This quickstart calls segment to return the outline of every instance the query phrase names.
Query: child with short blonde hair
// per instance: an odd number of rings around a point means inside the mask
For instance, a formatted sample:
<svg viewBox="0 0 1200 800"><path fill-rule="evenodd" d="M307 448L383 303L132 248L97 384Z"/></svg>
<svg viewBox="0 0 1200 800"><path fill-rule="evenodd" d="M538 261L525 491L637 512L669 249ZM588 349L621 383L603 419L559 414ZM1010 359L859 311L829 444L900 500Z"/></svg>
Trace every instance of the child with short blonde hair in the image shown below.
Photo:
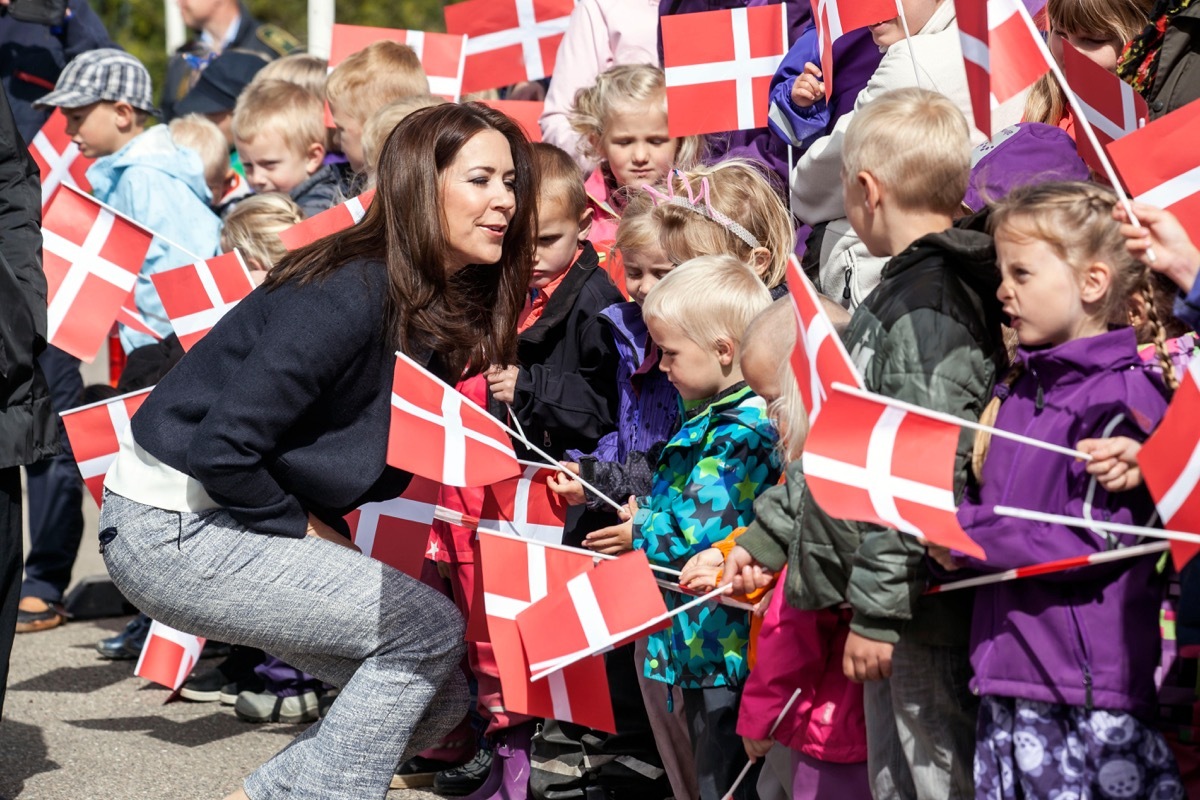
<svg viewBox="0 0 1200 800"><path fill-rule="evenodd" d="M407 97L429 94L429 84L419 58L411 47L390 41L378 41L349 56L330 73L325 86L326 96L334 122L337 128L342 149L354 172L362 173L365 168L361 139L365 123L376 111L391 102Z"/></svg>
<svg viewBox="0 0 1200 800"><path fill-rule="evenodd" d="M444 99L430 95L415 95L389 103L373 113L363 126L361 144L365 172L368 186L373 185L378 156L387 137L397 125L415 111L445 103Z"/></svg>
<svg viewBox="0 0 1200 800"><path fill-rule="evenodd" d="M312 216L342 201L339 177L330 165L324 164L326 133L320 99L299 85L281 80L271 79L253 83L239 96L233 118L234 138L248 183L257 192L285 192L294 199L307 216Z"/></svg>
<svg viewBox="0 0 1200 800"><path fill-rule="evenodd" d="M170 121L169 128L172 138L179 146L191 149L199 155L204 168L205 179L211 194L210 206L214 209L219 209L230 185L237 175L230 162L227 140L217 125L200 114L188 114Z"/></svg>
<svg viewBox="0 0 1200 800"><path fill-rule="evenodd" d="M269 62L256 74L252 83L267 80L281 80L298 85L323 100L325 99L327 78L329 73L327 60L308 53L293 53Z"/></svg>
<svg viewBox="0 0 1200 800"><path fill-rule="evenodd" d="M271 269L288 251L279 237L280 233L303 220L305 215L295 201L285 194L273 192L249 197L239 203L226 217L221 235L221 247L222 251L239 250L257 284L261 281Z"/></svg>

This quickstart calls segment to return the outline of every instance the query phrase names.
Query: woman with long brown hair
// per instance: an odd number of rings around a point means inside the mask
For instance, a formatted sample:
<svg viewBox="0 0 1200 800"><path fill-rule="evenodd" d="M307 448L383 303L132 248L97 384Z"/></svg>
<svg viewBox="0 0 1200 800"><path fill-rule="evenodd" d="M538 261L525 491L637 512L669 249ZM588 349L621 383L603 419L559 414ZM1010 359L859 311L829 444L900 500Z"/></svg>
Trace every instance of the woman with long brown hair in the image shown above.
<svg viewBox="0 0 1200 800"><path fill-rule="evenodd" d="M457 666L463 652L462 619L450 601L419 582L356 551L347 538L343 515L363 503L396 497L412 476L385 464L395 352L398 348L448 382L514 358L516 321L527 285L534 244L536 182L529 146L519 128L506 117L479 104L443 105L415 113L391 133L381 153L376 196L361 223L287 256L262 287L243 300L163 379L135 416L107 479L99 542L112 579L132 602L162 623L209 638L260 648L342 689L326 716L251 775L231 798L383 798L397 763L435 742L457 724L467 709L467 689Z"/></svg>

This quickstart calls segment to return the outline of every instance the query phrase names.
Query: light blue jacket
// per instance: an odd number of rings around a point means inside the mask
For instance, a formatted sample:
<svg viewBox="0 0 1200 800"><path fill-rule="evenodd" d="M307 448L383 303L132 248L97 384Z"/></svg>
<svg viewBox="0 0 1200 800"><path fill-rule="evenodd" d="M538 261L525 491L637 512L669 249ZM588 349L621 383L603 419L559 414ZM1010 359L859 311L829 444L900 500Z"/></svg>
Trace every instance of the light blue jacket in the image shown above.
<svg viewBox="0 0 1200 800"><path fill-rule="evenodd" d="M219 246L220 220L209 208L211 195L205 181L203 166L198 153L175 145L166 125L158 125L140 134L114 154L97 159L86 173L96 199L110 206L156 234L134 288L134 298L137 309L151 327L166 337L172 329L149 275L216 255ZM126 352L154 341L151 337L120 326L120 339Z"/></svg>

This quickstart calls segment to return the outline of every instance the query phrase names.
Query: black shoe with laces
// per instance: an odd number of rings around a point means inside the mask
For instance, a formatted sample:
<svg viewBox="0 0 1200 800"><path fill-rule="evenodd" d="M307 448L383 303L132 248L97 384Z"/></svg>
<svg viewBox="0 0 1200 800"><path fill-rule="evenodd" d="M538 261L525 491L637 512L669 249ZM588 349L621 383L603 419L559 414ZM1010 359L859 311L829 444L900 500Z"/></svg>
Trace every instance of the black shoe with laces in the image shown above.
<svg viewBox="0 0 1200 800"><path fill-rule="evenodd" d="M468 795L481 787L489 775L492 767L493 753L489 750L479 749L471 760L459 766L441 771L434 776L433 789L436 793L445 796L455 797Z"/></svg>
<svg viewBox="0 0 1200 800"><path fill-rule="evenodd" d="M151 624L151 619L146 615L139 612L125 627L123 631L115 636L103 639L96 644L96 651L104 658L114 660L135 660L139 657Z"/></svg>

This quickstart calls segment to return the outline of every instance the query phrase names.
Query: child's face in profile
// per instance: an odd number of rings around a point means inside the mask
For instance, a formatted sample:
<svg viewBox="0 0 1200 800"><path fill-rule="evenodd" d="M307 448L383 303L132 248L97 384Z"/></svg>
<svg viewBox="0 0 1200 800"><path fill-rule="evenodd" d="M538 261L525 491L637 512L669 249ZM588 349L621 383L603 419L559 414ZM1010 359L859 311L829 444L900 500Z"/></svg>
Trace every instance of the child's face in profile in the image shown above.
<svg viewBox="0 0 1200 800"><path fill-rule="evenodd" d="M652 287L676 266L668 260L661 248L654 246L635 251L631 250L622 254L625 277L626 290L631 299L641 306Z"/></svg>
<svg viewBox="0 0 1200 800"><path fill-rule="evenodd" d="M688 338L680 329L657 320L646 320L650 335L661 351L659 369L663 372L685 401L700 400L716 395L726 386L727 366L722 363L721 355L715 347L706 347Z"/></svg>
<svg viewBox="0 0 1200 800"><path fill-rule="evenodd" d="M86 106L62 109L67 121L67 133L78 147L83 156L89 158L97 158L113 154L122 147L126 140L121 134L121 116L116 103L101 101Z"/></svg>
<svg viewBox="0 0 1200 800"><path fill-rule="evenodd" d="M330 103L331 115L337 130L338 138L342 152L346 157L352 170L356 173L362 173L365 168L365 160L362 145L362 123L348 116L343 112L339 113L338 109Z"/></svg>
<svg viewBox="0 0 1200 800"><path fill-rule="evenodd" d="M580 248L590 229L592 211L589 207L577 218L563 203L543 194L539 199L538 238L529 289L541 289L553 282L573 264Z"/></svg>

